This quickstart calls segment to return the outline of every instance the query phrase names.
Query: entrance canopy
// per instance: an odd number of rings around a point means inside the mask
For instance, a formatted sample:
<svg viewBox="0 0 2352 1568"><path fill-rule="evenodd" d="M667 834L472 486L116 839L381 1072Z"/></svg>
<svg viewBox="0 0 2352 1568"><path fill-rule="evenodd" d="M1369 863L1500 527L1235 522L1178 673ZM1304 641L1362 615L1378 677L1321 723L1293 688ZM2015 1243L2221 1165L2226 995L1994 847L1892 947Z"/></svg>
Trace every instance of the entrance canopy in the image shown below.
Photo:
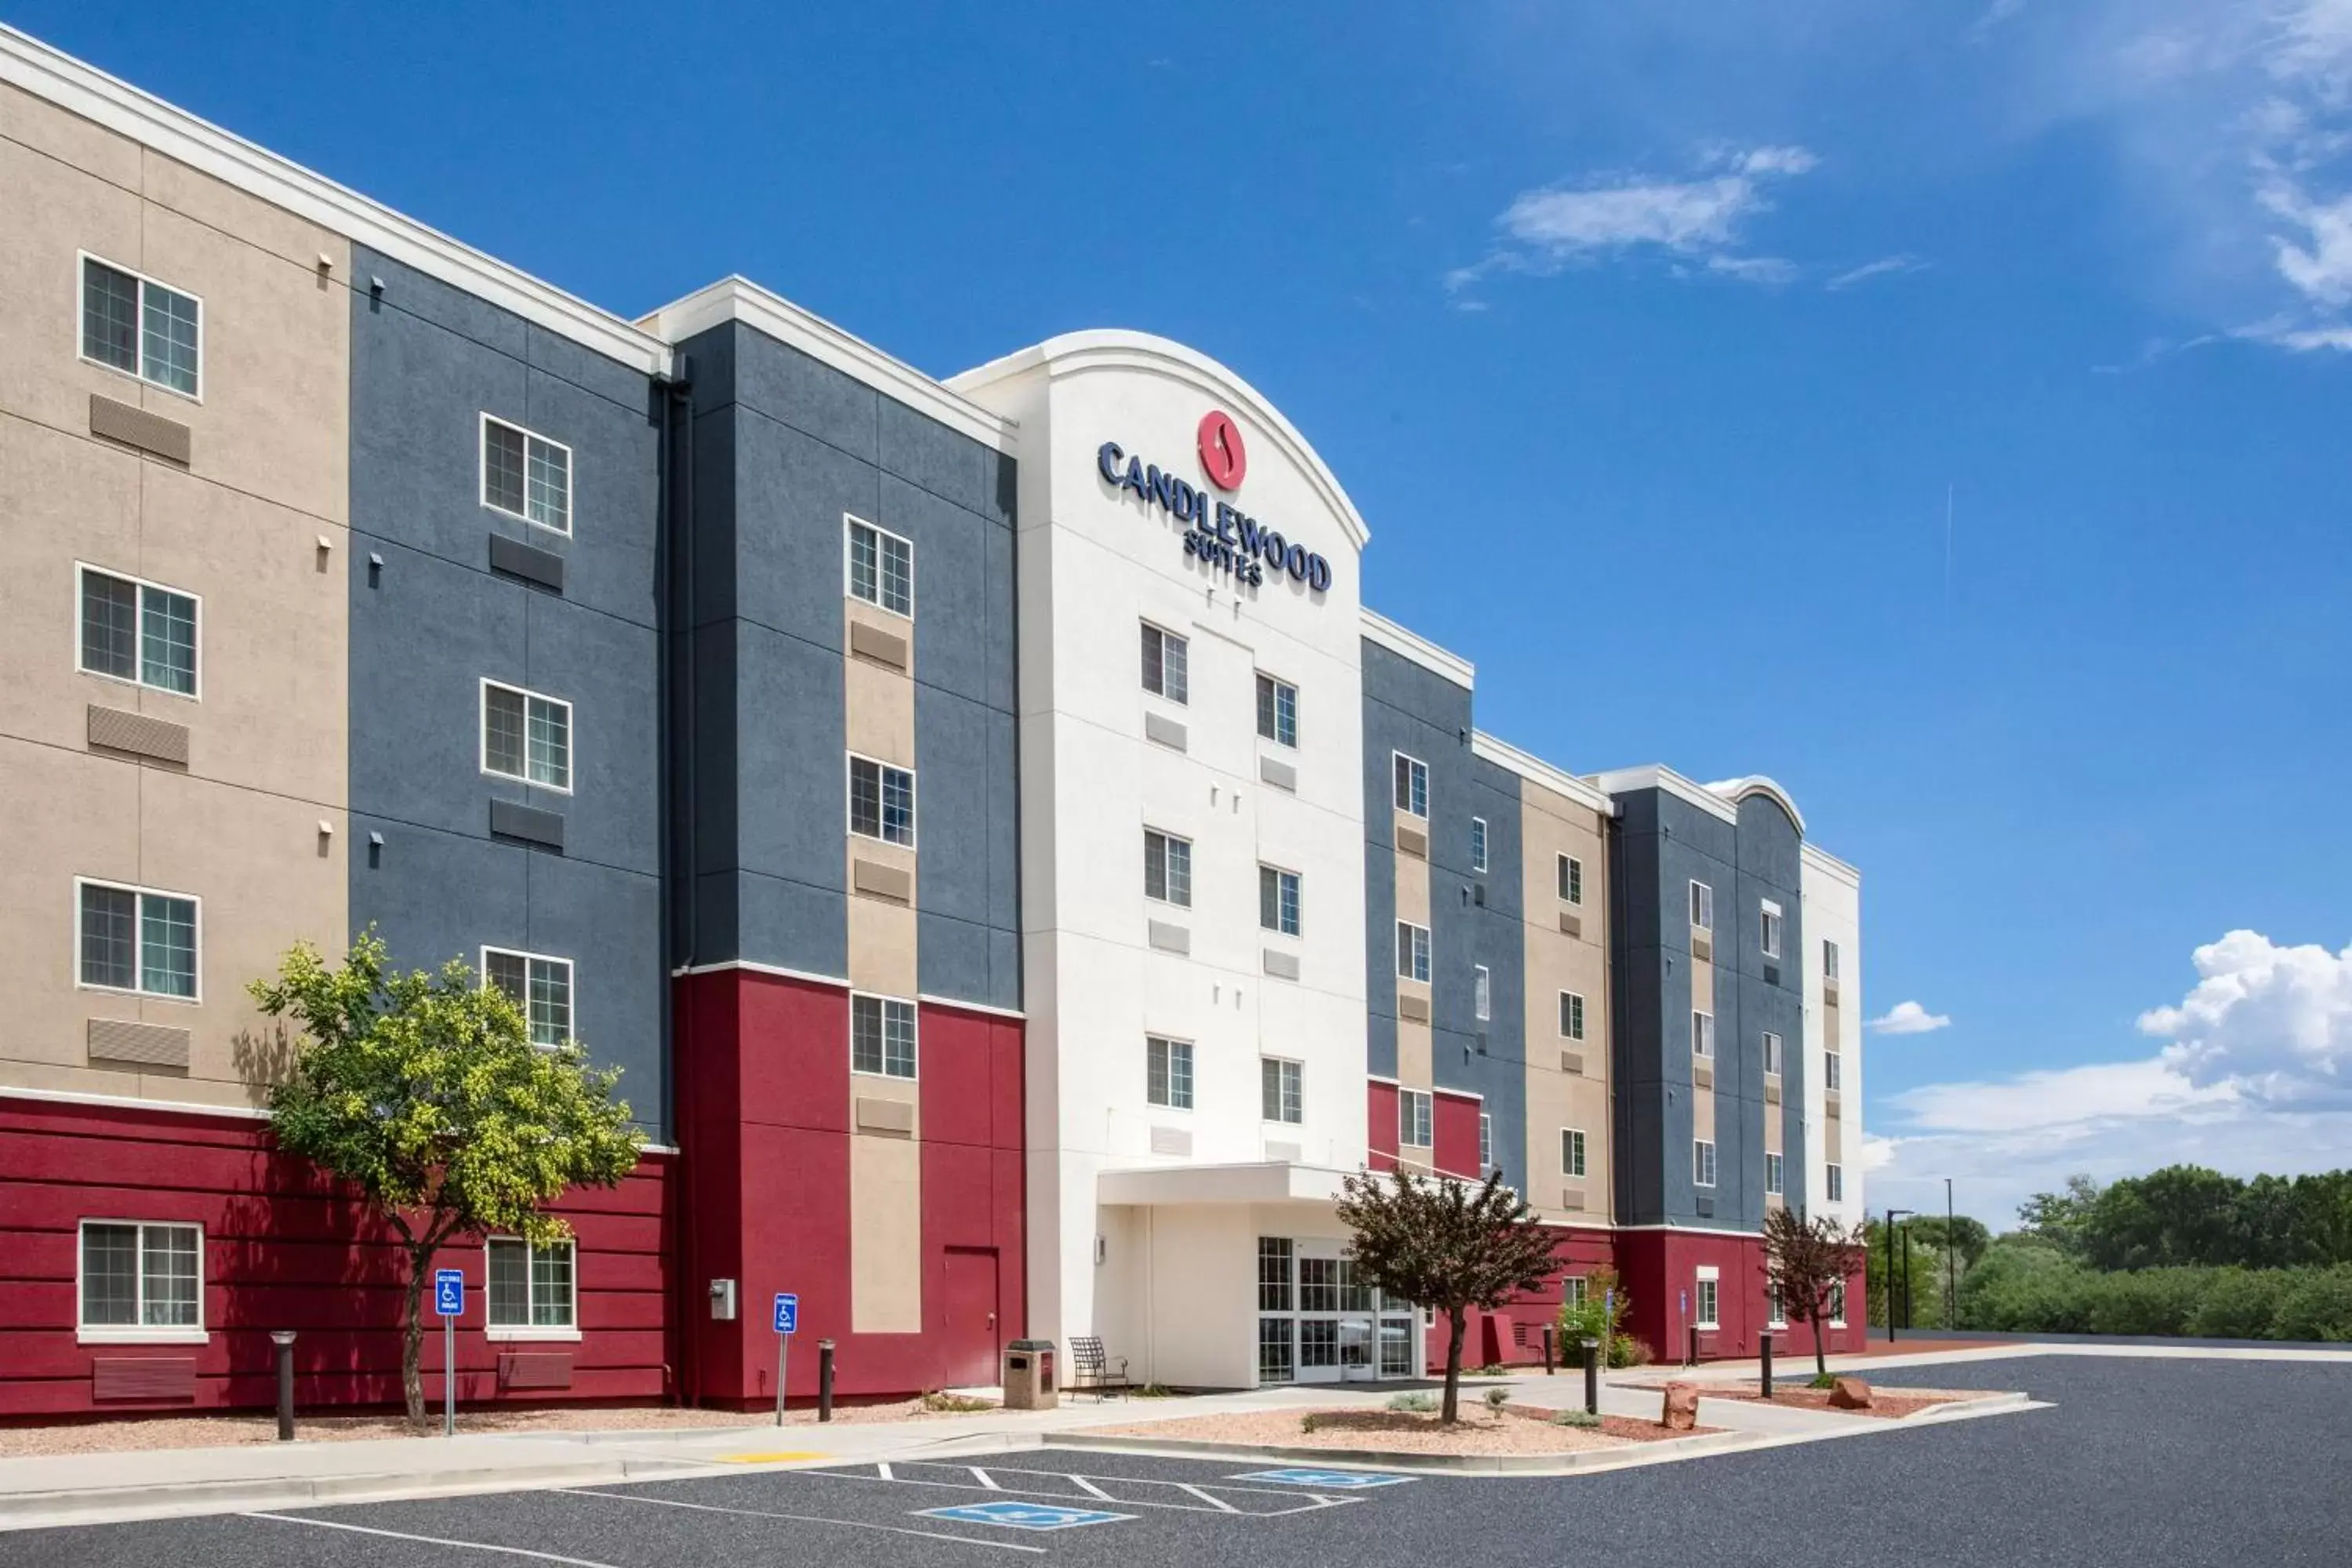
<svg viewBox="0 0 2352 1568"><path fill-rule="evenodd" d="M1284 1162L1150 1167L1101 1172L1097 1180L1097 1202L1107 1205L1154 1207L1212 1205L1260 1205L1298 1202L1330 1205L1339 1198L1347 1171Z"/></svg>

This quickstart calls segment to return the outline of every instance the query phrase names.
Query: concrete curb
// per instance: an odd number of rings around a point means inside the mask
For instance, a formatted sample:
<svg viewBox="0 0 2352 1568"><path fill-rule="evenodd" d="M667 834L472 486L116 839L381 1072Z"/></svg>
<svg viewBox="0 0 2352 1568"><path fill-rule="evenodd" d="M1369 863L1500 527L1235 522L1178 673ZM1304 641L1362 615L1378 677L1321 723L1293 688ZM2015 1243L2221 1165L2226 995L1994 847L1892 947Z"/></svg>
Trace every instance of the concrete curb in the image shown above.
<svg viewBox="0 0 2352 1568"><path fill-rule="evenodd" d="M1672 1461L1763 1446L1769 1436L1754 1432L1717 1431L1687 1437L1662 1439L1621 1447L1546 1455L1452 1455L1246 1444L1117 1436L1088 1436L1082 1432L1045 1434L1040 1447L1059 1449L1097 1449L1256 1461L1270 1460L1425 1474L1485 1475L1557 1475Z"/></svg>
<svg viewBox="0 0 2352 1568"><path fill-rule="evenodd" d="M228 1479L17 1493L0 1498L0 1532L176 1517L440 1497L740 1473L744 1467L636 1457L584 1463L522 1465L499 1468Z"/></svg>

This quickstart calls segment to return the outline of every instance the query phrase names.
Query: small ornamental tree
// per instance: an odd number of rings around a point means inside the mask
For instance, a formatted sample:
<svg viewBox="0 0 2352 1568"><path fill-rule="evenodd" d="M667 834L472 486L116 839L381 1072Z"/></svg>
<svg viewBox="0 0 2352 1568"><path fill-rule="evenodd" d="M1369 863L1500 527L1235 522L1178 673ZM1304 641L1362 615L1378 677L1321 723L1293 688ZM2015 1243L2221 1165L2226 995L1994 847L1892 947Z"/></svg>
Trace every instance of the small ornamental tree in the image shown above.
<svg viewBox="0 0 2352 1568"><path fill-rule="evenodd" d="M1763 1230L1766 1279L1780 1285L1784 1317L1813 1326L1818 1375L1826 1376L1825 1326L1832 1316L1830 1309L1834 1293L1854 1273L1862 1269L1866 1258L1865 1231L1859 1225L1849 1233L1833 1216L1822 1215L1809 1220L1801 1211L1783 1206L1767 1210Z"/></svg>
<svg viewBox="0 0 2352 1568"><path fill-rule="evenodd" d="M1450 1177L1423 1177L1400 1167L1385 1180L1380 1173L1360 1172L1347 1177L1336 1214L1353 1233L1352 1256L1359 1278L1393 1296L1449 1314L1449 1334L1441 1421L1450 1425L1457 1420L1457 1395L1467 1308L1496 1309L1517 1294L1540 1289L1557 1270L1551 1238L1513 1189L1504 1185L1497 1171L1478 1185Z"/></svg>
<svg viewBox="0 0 2352 1568"><path fill-rule="evenodd" d="M355 942L341 969L330 968L309 943L298 944L283 957L277 982L257 981L248 989L265 1015L293 1019L302 1033L287 1075L269 1092L269 1113L278 1145L357 1187L369 1206L399 1237L408 1263L402 1376L407 1415L414 1424L425 1420L420 1366L423 1292L437 1249L458 1237L508 1233L541 1246L567 1237L569 1226L541 1209L572 1185L614 1186L635 1167L640 1147L626 1104L612 1096L618 1071L591 1068L577 1041L545 1049L533 1046L525 1015L505 993L481 983L463 961L453 961L436 974L388 973L385 946L372 930Z"/></svg>

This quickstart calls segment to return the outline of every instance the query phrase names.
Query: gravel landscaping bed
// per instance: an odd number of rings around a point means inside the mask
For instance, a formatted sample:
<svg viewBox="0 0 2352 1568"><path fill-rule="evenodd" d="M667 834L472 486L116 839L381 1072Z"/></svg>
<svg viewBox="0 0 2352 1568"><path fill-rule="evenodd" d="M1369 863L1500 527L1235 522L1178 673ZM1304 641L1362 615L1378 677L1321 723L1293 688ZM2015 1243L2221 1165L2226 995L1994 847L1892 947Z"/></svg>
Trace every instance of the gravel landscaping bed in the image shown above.
<svg viewBox="0 0 2352 1568"><path fill-rule="evenodd" d="M275 1415L238 1413L0 1427L0 1458L275 1443L277 1436ZM722 1428L772 1425L772 1414L656 1406L459 1410L458 1432L470 1435L545 1432ZM396 1438L419 1435L400 1415L299 1416L297 1437L305 1442ZM835 1424L915 1421L951 1413L926 1410L919 1398L883 1404L835 1406ZM814 1406L786 1411L787 1426L814 1425ZM436 1401L426 1432L438 1434L440 1416Z"/></svg>
<svg viewBox="0 0 2352 1568"><path fill-rule="evenodd" d="M1999 1391L1873 1387L1871 1408L1855 1410L1831 1405L1829 1393L1777 1379L1771 1405L1829 1411L1834 1414L1900 1418L1941 1405L1991 1396ZM1695 1384L1702 1398L1762 1402L1759 1384ZM1662 1394L1665 1384L1634 1385Z"/></svg>
<svg viewBox="0 0 2352 1568"><path fill-rule="evenodd" d="M1319 1449L1352 1449L1374 1452L1486 1455L1551 1454L1618 1447L1683 1436L1652 1421L1605 1415L1598 1430L1553 1424L1547 1411L1512 1405L1498 1413L1465 1402L1458 1425L1448 1430L1432 1415L1349 1407L1337 1409L1241 1411L1088 1429L1087 1434ZM1303 1417L1315 1417L1315 1430L1307 1432Z"/></svg>

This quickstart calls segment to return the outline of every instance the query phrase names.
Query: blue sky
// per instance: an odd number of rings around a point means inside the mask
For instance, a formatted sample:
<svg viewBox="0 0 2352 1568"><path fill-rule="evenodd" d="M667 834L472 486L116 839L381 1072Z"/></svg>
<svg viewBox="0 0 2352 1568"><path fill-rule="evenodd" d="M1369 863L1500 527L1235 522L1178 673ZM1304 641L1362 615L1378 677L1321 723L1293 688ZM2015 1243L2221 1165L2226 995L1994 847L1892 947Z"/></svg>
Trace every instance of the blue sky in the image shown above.
<svg viewBox="0 0 2352 1568"><path fill-rule="evenodd" d="M1943 1176L1988 1220L2075 1169L2110 1176L2186 1157L2243 1172L2352 1164L2352 965L2344 691L2352 557L2344 519L2352 238L2352 0L1657 0L1623 4L1055 5L190 5L8 3L7 21L604 306L632 314L740 271L928 371L945 375L1064 330L1114 325L1167 333L1226 361L1282 406L1339 474L1370 524L1370 602L1477 661L1484 725L1578 772L1657 760L1700 778L1769 772L1793 791L1821 843L1864 867L1867 1000L1948 1024L1870 1040L1871 1202L1941 1201Z"/></svg>

